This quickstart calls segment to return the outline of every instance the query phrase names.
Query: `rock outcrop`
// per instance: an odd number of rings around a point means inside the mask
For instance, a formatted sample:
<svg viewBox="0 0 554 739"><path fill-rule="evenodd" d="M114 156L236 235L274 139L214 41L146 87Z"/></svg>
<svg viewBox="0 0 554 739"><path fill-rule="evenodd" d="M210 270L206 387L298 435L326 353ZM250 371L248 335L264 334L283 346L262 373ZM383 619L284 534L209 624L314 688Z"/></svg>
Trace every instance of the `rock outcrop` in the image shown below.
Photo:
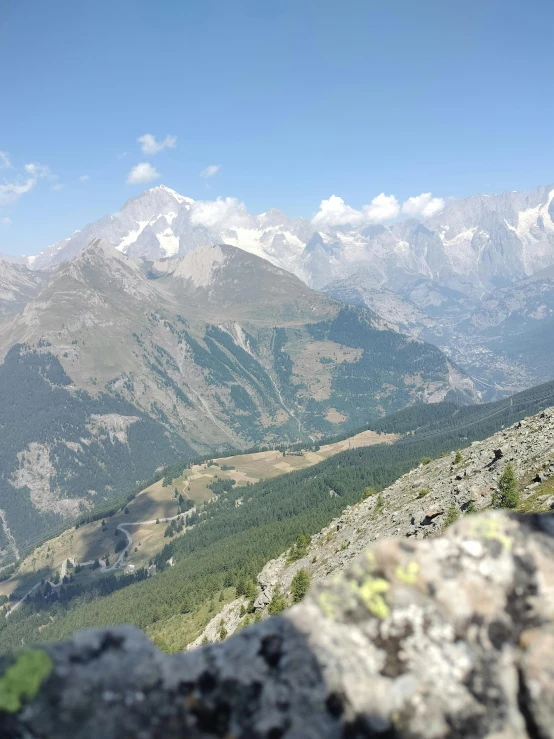
<svg viewBox="0 0 554 739"><path fill-rule="evenodd" d="M255 625L223 643L175 656L162 655L137 629L122 627L77 633L69 642L46 646L3 659L0 669L0 736L10 739L92 739L199 737L319 738L324 737L554 737L554 515L511 516L495 512L465 517L439 538L398 538L379 541L330 581L317 583L305 600L280 616Z"/></svg>
<svg viewBox="0 0 554 739"><path fill-rule="evenodd" d="M257 612L264 616L277 586L282 593L289 594L293 578L300 569L306 570L315 583L344 570L350 562L375 541L389 537L404 537L410 540L438 536L444 528L449 515L463 515L469 510L479 511L490 507L499 479L507 464L512 464L521 487L521 505L528 512L545 512L554 508L554 408L549 408L462 450L459 457L455 452L419 466L400 478L378 496L374 493L358 504L349 507L327 527L313 537L305 555L292 562L288 552L267 563L257 577L260 592L254 603ZM192 646L197 646L205 639L216 641L222 624L230 635L237 627L236 618L228 618L226 611L215 616ZM235 616L245 599L237 599L228 612Z"/></svg>

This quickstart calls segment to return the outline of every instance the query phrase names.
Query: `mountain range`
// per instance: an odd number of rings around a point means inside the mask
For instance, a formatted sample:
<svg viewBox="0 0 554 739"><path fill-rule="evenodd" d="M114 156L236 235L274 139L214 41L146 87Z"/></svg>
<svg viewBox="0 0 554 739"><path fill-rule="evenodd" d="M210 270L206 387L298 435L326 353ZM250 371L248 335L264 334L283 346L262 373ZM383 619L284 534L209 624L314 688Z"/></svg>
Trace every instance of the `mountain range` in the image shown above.
<svg viewBox="0 0 554 739"><path fill-rule="evenodd" d="M553 187L542 187L529 194L482 195L448 203L442 212L423 222L411 219L384 226L345 225L323 228L303 219L291 219L276 209L254 217L235 201L196 202L160 185L128 201L118 213L102 218L35 257L0 259L0 345L5 401L1 413L3 434L11 436L2 453L2 545L7 553L12 540L25 547L49 518L49 527L122 493L176 457L189 458L215 450L294 442L342 433L416 402L491 400L554 377L551 340L554 303L554 262ZM31 399L45 413L42 425L34 423Z"/></svg>
<svg viewBox="0 0 554 739"><path fill-rule="evenodd" d="M29 300L22 311L13 310L0 325L0 425L3 441L0 454L0 516L5 524L0 540L8 557L15 547L25 548L42 533L133 488L166 463L222 450L316 439L341 433L416 402L448 399L463 403L479 398L472 381L435 346L403 334L365 306L348 306L307 286L299 278L257 256L229 245L199 246L179 258L149 262L133 259L96 237L72 258L43 273L29 272L36 283L19 282L18 301ZM27 267L10 263L5 271L16 276Z"/></svg>
<svg viewBox="0 0 554 739"><path fill-rule="evenodd" d="M229 244L258 255L295 274L312 287L320 288L332 281L348 277L364 267L370 268L379 286L396 290L415 277L422 277L477 299L494 290L530 276L553 263L554 231L554 186L540 187L530 193L508 192L498 195L479 195L449 202L441 212L423 222L412 218L388 225L346 224L322 227L302 218L291 219L276 208L256 216L249 214L243 206L230 199L196 203L161 184L126 202L119 212L102 218L26 261L33 269L41 269L71 259L93 238L100 238L129 256L152 261L161 258L180 257L200 245Z"/></svg>
<svg viewBox="0 0 554 739"><path fill-rule="evenodd" d="M11 272L12 291L6 297L0 296L0 310L5 314L11 302L20 306L30 295L44 272L74 258L93 238L100 238L131 258L157 263L157 270L172 272L174 263L198 246L228 244L260 257L300 278L304 283L338 299L371 308L401 330L434 343L468 371L487 400L551 379L548 343L554 285L550 268L554 263L554 185L540 187L530 193L508 192L498 195L478 195L448 202L441 212L423 221L411 218L388 225L349 224L335 225L291 217L275 209L253 216L236 200L194 201L161 184L131 199L115 214L104 217L32 257L20 258L21 264L3 264L3 270Z"/></svg>

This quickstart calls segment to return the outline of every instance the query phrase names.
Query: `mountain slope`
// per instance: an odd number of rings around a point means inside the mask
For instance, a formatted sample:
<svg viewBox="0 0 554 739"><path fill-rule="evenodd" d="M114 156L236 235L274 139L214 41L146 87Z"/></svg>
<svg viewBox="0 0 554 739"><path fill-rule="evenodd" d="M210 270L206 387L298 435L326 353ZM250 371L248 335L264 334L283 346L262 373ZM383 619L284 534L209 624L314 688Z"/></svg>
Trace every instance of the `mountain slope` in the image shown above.
<svg viewBox="0 0 554 739"><path fill-rule="evenodd" d="M332 433L334 429L359 425L361 419L395 410L418 399L441 399L450 394L475 398L472 384L433 347L398 334L373 313L363 309L351 309L306 287L299 279L253 255L230 246L200 247L176 262L154 263L149 274L137 263L98 240L87 246L73 261L59 267L39 297L28 305L22 315L0 329L0 348L6 352L12 344L48 342L75 384L90 391L105 386L201 445L230 444L236 446L313 434Z"/></svg>
<svg viewBox="0 0 554 739"><path fill-rule="evenodd" d="M7 314L11 314L22 310L28 301L37 296L47 280L47 275L37 271L32 271L25 265L3 260L0 255L0 319Z"/></svg>
<svg viewBox="0 0 554 739"><path fill-rule="evenodd" d="M44 532L94 505L119 494L155 472L156 467L173 459L224 450L313 439L350 429L417 401L477 399L472 382L435 347L399 333L368 309L347 307L307 287L301 280L260 258L229 246L200 247L170 265L163 263L146 267L96 238L71 261L58 266L40 294L21 313L0 326L0 355L4 357L6 403L2 433L6 435L0 509L5 510L4 537L12 536L17 547L27 546L42 525ZM44 431L33 415L33 403L46 416ZM151 426L151 449L142 447L148 422ZM57 423L60 407L70 420ZM58 380L48 376L53 366Z"/></svg>
<svg viewBox="0 0 554 739"><path fill-rule="evenodd" d="M373 424L377 429L405 434L397 443L350 449L312 467L248 485L225 490L200 513L199 524L189 528L183 536L169 537L167 546L155 558L158 574L141 582L123 582L118 592L111 592L109 581L105 590L91 592L88 603L72 596L66 605L39 599L20 610L0 634L0 649L16 644L64 638L77 628L130 621L146 630L164 649L177 651L198 636L209 613L213 617L230 599L231 590L243 580L255 578L269 561L291 547L300 535L317 534L345 511L354 511L366 486L385 489L413 468L415 477L402 478L414 482L421 474L446 487L460 483L451 472L452 448L469 447L462 453L467 459L480 444L469 446L472 440L485 439L534 411L547 408L554 400L553 382L488 406L457 407L449 404L415 406ZM419 486L408 495L410 507L400 516L394 499L385 494L387 512L381 520L377 514L370 526L400 527L419 536L431 527L434 519L443 522L445 512L432 516L429 526L416 518L413 525L407 512L417 512L431 500L431 493L418 497ZM529 428L521 447L525 463L542 465L541 456L552 441ZM344 554L367 530L361 523L360 530L336 544L337 534L328 538L332 561ZM475 466L475 473L490 479L499 474L508 454L495 467ZM325 569L325 558L309 556L310 566ZM457 495L460 505L468 501L464 480ZM482 457L486 466L494 457L486 443ZM538 422L554 428L551 412ZM421 458L432 455L438 460L419 467ZM362 512L379 500L371 497ZM298 561L307 561L296 546ZM538 450L533 461L533 446ZM505 448L502 441L495 448ZM466 467L460 466L462 477Z"/></svg>
<svg viewBox="0 0 554 739"><path fill-rule="evenodd" d="M76 390L56 357L44 347L36 351L25 345L14 345L0 366L0 517L2 521L0 532L2 563L8 562L49 532L82 513L130 490L140 481L150 478L157 467L170 462L178 455L190 458L194 453L184 440L121 398L104 393L90 394Z"/></svg>
<svg viewBox="0 0 554 739"><path fill-rule="evenodd" d="M548 267L529 277L493 291L477 302L461 294L422 278L406 283L398 293L379 287L371 274L362 270L349 278L329 284L323 292L347 303L367 306L376 311L401 330L437 345L474 378L487 399L487 386L495 393L502 394L551 379L554 375L553 365L554 345L551 338L554 306L554 267Z"/></svg>
<svg viewBox="0 0 554 739"><path fill-rule="evenodd" d="M554 265L554 186L540 187L530 193L506 192L499 195L477 195L447 203L442 212L422 222L413 218L386 225L350 224L317 226L303 219L291 219L276 208L256 216L232 199L198 203L162 185L151 189L128 201L118 213L105 217L27 261L34 270L72 259L93 238L100 238L130 257L157 262L152 274L176 272L179 260L200 245L230 244L297 275L302 281L339 299L370 307L403 331L435 344L476 379L487 400L551 378L550 361L552 354L544 340L549 330L537 323L547 319L545 306L538 300L528 326L523 326L519 334L536 335L532 342L502 340L511 318L498 333L477 331L471 315L495 312L494 302L512 303L500 293ZM541 345L536 357L528 349Z"/></svg>

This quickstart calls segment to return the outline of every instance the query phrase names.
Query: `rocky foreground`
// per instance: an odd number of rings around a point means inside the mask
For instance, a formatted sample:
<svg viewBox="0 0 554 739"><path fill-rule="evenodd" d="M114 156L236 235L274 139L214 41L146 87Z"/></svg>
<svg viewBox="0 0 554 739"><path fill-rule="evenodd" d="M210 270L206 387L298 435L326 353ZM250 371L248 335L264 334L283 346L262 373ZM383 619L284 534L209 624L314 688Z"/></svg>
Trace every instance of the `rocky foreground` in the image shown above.
<svg viewBox="0 0 554 739"><path fill-rule="evenodd" d="M398 538L379 541L352 561L343 574L316 584L303 602L283 614L245 630L225 642L171 657L160 653L138 630L126 627L80 632L69 641L4 658L0 666L0 736L7 739L168 739L175 737L311 738L330 737L554 737L554 515L511 516L496 512L466 516L439 538Z"/></svg>

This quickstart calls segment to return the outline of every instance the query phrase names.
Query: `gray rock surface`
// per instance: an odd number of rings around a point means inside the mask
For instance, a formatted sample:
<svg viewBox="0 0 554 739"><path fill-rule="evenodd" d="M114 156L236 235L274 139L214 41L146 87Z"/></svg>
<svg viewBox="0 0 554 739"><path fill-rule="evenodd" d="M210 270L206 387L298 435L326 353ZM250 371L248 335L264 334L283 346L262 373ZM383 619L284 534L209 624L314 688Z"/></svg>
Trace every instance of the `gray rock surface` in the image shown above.
<svg viewBox="0 0 554 739"><path fill-rule="evenodd" d="M225 642L180 655L164 656L136 629L123 627L77 633L70 641L44 647L54 664L34 697L22 696L19 710L0 711L0 736L11 739L95 739L197 737L307 737L554 737L554 571L554 515L509 516L498 511L464 518L438 539L384 539L355 559L342 575L316 585L303 602L281 616L257 624ZM11 655L0 664L0 706L6 707L6 693L25 693L25 686L10 686L10 672L18 658Z"/></svg>

